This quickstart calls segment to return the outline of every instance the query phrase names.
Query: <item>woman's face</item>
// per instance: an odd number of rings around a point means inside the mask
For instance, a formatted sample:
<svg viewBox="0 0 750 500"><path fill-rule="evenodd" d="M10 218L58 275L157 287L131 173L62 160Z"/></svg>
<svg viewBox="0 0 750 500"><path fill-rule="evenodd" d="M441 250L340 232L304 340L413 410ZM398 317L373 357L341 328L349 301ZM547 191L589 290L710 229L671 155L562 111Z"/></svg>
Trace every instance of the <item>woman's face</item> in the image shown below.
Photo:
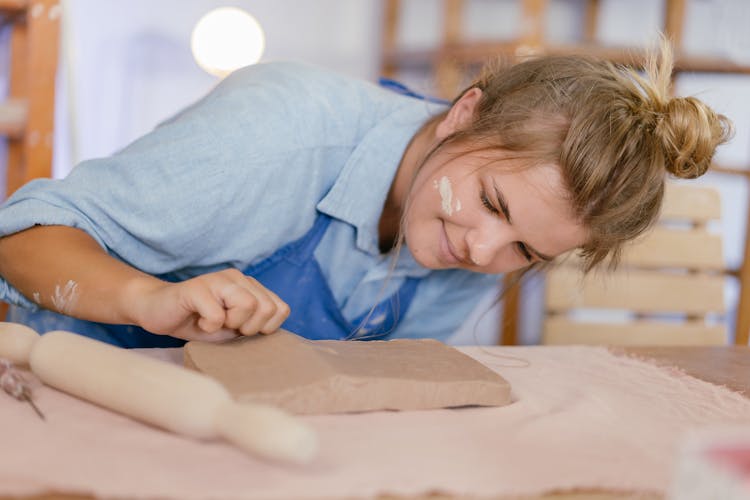
<svg viewBox="0 0 750 500"><path fill-rule="evenodd" d="M488 157L488 153L469 153L461 155L449 149L433 156L418 173L409 193L409 200L404 221L405 240L415 259L425 267L433 269L459 268L491 274L513 271L539 261L546 261L582 245L586 237L586 230L573 216L557 165L547 165L522 168L508 160Z"/></svg>
<svg viewBox="0 0 750 500"><path fill-rule="evenodd" d="M493 274L512 271L540 261L546 261L582 245L586 239L586 228L574 217L558 165L526 166L499 151L465 151L457 144L449 144L439 149L422 165L408 191L403 229L406 243L415 259L425 267L433 269L458 268ZM481 96L480 89L472 89L454 104L446 116L435 128L435 141L439 141L464 126L472 119L474 107Z"/></svg>

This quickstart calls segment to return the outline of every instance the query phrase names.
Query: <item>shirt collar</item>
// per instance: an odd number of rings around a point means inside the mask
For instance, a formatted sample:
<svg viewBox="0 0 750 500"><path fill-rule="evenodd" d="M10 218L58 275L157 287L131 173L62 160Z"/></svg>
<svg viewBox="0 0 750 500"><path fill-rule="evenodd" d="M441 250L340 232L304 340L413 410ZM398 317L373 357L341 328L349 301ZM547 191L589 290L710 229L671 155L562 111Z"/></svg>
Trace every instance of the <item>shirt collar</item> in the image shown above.
<svg viewBox="0 0 750 500"><path fill-rule="evenodd" d="M358 248L373 255L379 254L378 237L378 224L385 200L404 152L412 138L423 124L434 114L442 110L444 106L426 103L420 100L404 99L405 104L383 119L364 136L360 143L356 146L331 189L317 205L318 210L352 225L356 228L356 244ZM408 252L408 248L403 248L401 252Z"/></svg>

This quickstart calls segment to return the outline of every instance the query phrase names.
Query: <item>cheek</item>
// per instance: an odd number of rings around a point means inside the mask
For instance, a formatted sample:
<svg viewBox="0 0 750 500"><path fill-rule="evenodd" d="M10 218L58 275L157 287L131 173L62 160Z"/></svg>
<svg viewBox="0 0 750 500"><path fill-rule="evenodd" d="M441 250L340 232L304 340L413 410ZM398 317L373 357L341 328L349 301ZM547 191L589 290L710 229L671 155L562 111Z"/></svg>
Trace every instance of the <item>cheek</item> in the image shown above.
<svg viewBox="0 0 750 500"><path fill-rule="evenodd" d="M425 243L427 239L425 235L425 226L423 221L408 218L408 216L404 218L405 226L403 230L404 244L408 249L414 259L421 265L429 268L429 263L424 260L429 253L429 246Z"/></svg>
<svg viewBox="0 0 750 500"><path fill-rule="evenodd" d="M425 219L437 217L445 215L441 209L442 203L438 189L436 189L432 180L429 180L414 189L411 193L405 216L406 223L416 224L423 223Z"/></svg>
<svg viewBox="0 0 750 500"><path fill-rule="evenodd" d="M416 260L423 265L427 264L424 259L430 259L429 255L431 255L439 245L439 236L442 225L443 224L435 212L430 212L420 207L414 207L414 209L407 212L403 220L404 224L403 228L403 232L405 243Z"/></svg>
<svg viewBox="0 0 750 500"><path fill-rule="evenodd" d="M424 224L423 217L420 216L420 212L418 204L412 204L412 206L407 210L402 219L402 232L406 243L409 248L413 250L419 240L421 229Z"/></svg>

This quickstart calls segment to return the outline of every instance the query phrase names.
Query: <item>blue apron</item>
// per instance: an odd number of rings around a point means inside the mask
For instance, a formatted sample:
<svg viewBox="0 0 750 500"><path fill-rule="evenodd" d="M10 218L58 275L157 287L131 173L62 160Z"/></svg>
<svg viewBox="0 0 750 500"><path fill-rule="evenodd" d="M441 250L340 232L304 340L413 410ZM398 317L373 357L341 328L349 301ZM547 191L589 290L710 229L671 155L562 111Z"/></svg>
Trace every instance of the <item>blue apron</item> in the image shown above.
<svg viewBox="0 0 750 500"><path fill-rule="evenodd" d="M291 314L281 327L311 340L327 339L331 340L354 339L386 339L395 329L399 321L406 313L416 292L419 278L407 278L396 292L350 323L342 314L314 256L314 252L330 224L331 216L319 213L312 228L299 239L284 246L262 261L245 269L244 274L252 276L283 299L291 308ZM115 345L128 348L141 347L178 347L184 344L185 340L150 333L137 326L96 323L74 318L43 309L34 312L13 305L9 312L9 321L25 324L41 333L59 329L71 331ZM163 275L159 279L176 281L175 276Z"/></svg>

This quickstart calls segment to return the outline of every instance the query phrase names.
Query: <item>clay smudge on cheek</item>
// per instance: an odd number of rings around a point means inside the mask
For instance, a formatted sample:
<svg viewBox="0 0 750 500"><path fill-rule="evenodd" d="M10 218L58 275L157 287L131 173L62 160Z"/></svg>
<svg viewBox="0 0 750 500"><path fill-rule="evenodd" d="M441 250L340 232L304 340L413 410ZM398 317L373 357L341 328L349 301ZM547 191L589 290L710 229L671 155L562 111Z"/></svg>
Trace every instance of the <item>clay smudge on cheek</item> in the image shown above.
<svg viewBox="0 0 750 500"><path fill-rule="evenodd" d="M41 302L41 297L39 292L33 292L32 297L34 302L38 304L42 303Z"/></svg>
<svg viewBox="0 0 750 500"><path fill-rule="evenodd" d="M69 280L64 287L57 285L55 287L55 293L51 298L54 306L58 311L64 314L69 314L72 310L78 298L79 293L78 290L78 285L74 280Z"/></svg>
<svg viewBox="0 0 750 500"><path fill-rule="evenodd" d="M439 192L441 199L441 205L443 212L450 216L453 212L452 200L453 196L451 182L446 176L442 176L438 181L434 181L434 185ZM456 203L460 208L460 201Z"/></svg>
<svg viewBox="0 0 750 500"><path fill-rule="evenodd" d="M487 245L483 243L477 243L474 247L476 250L483 251L487 248ZM475 259L473 255L470 255L470 259L473 264L477 265L481 265L484 264L480 262Z"/></svg>

